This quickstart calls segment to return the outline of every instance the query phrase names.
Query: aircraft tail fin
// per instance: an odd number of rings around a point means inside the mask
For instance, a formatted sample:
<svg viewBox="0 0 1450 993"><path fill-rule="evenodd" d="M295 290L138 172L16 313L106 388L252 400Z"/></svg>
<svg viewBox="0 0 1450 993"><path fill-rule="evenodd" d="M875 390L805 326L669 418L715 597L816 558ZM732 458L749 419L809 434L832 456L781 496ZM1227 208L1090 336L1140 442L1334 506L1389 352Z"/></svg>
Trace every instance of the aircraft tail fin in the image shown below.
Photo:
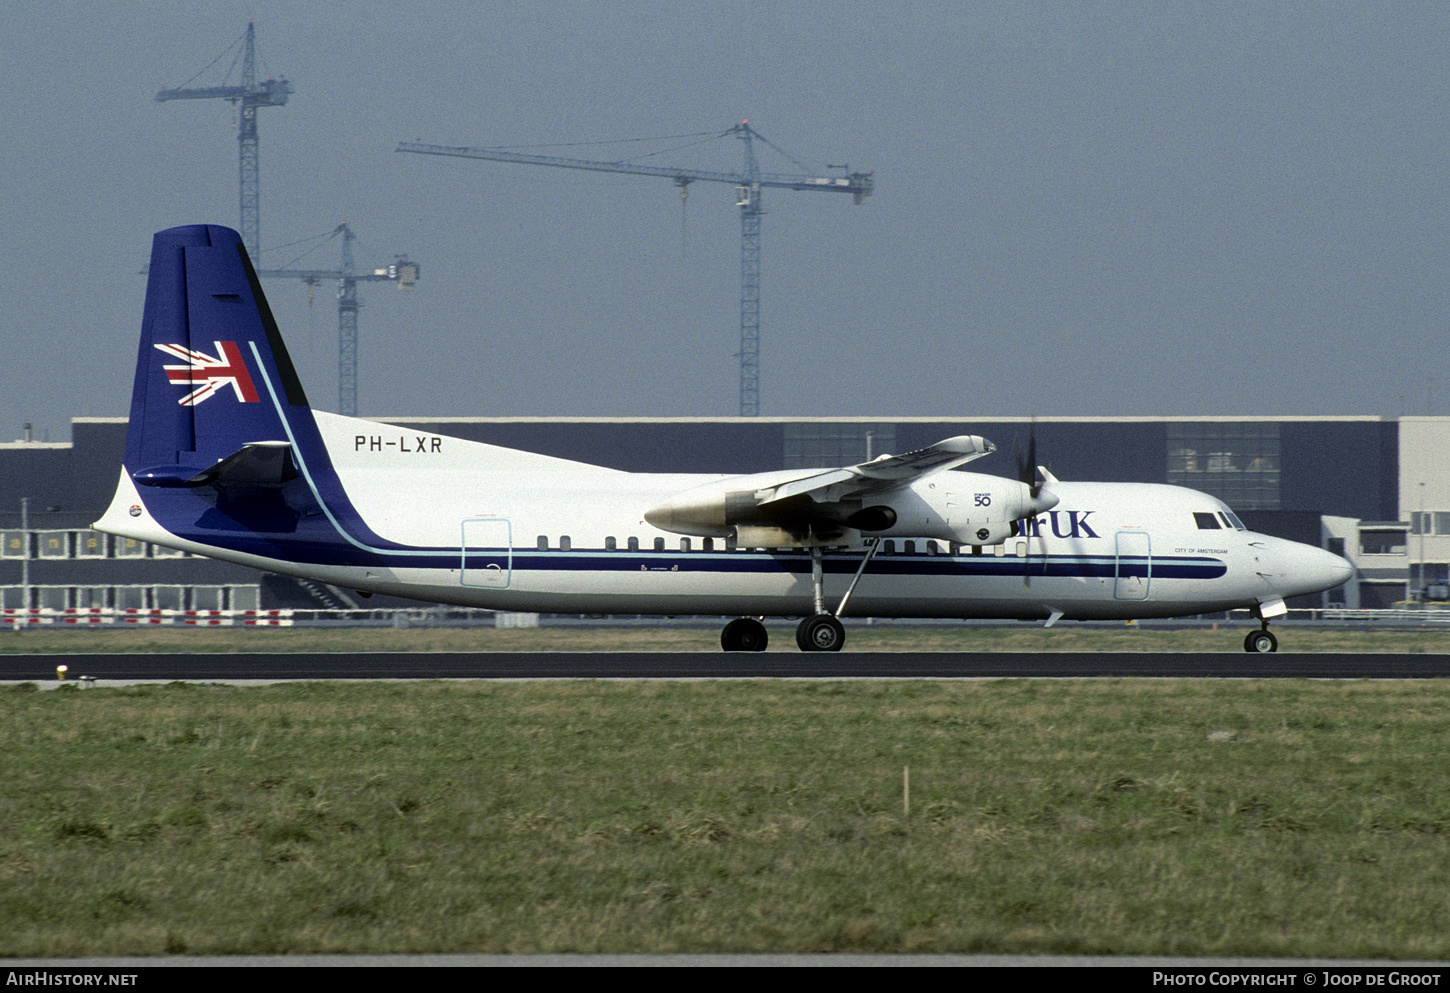
<svg viewBox="0 0 1450 993"><path fill-rule="evenodd" d="M150 470L153 478L179 480L184 470L204 471L254 443L288 441L287 424L312 423L310 408L241 238L235 230L215 225L192 225L163 230L154 236L124 461L133 478Z"/></svg>

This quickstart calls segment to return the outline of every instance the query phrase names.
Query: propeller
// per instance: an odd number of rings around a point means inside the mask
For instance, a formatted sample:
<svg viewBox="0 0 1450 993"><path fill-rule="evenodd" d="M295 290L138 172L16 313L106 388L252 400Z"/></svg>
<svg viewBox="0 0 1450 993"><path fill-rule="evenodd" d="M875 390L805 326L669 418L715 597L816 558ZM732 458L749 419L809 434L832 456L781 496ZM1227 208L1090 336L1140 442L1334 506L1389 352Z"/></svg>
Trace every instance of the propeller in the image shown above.
<svg viewBox="0 0 1450 993"><path fill-rule="evenodd" d="M1019 481L1030 487L1030 495L1035 500L1039 496L1045 481L1039 470L1036 454L1035 420L1030 423L1028 445L1025 458L1019 449L1017 455L1016 462Z"/></svg>
<svg viewBox="0 0 1450 993"><path fill-rule="evenodd" d="M1025 457L1019 448L1016 458L1016 463L1019 481L1029 488L1030 497L1034 503L1039 499L1046 481L1037 462L1035 423L1035 418L1030 422L1028 442ZM1023 536L1027 543L1027 554L1024 558L1024 571L1023 575L1024 587L1030 588L1031 549L1032 527L1025 522L1036 517L1037 510L1035 508L1019 520L1022 524ZM1043 553L1045 563L1045 543Z"/></svg>

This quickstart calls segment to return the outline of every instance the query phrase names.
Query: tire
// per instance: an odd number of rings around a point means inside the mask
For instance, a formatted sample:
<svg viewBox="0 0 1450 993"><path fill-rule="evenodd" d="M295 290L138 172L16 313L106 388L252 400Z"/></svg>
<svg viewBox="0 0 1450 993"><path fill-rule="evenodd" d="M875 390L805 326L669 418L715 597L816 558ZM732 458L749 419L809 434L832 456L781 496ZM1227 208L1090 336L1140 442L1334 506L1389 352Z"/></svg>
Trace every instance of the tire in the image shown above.
<svg viewBox="0 0 1450 993"><path fill-rule="evenodd" d="M764 625L754 618L738 618L728 623L722 631L721 642L723 650L730 652L761 652L766 650L768 643L768 635Z"/></svg>
<svg viewBox="0 0 1450 993"><path fill-rule="evenodd" d="M1271 653L1277 651L1277 638L1268 630L1251 631L1246 637L1244 643L1244 651L1251 653Z"/></svg>
<svg viewBox="0 0 1450 993"><path fill-rule="evenodd" d="M840 651L845 641L845 633L841 622L833 615L819 614L804 618L799 624L796 634L798 646L804 652L831 652Z"/></svg>

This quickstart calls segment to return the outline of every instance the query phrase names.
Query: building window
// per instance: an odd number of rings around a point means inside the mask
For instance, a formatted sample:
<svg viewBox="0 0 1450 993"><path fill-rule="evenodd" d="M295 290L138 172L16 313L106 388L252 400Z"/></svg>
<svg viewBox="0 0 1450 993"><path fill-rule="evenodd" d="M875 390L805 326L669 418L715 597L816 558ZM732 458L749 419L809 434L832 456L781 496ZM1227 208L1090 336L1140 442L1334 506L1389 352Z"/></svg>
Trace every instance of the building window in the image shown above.
<svg viewBox="0 0 1450 993"><path fill-rule="evenodd" d="M1397 529L1386 529L1372 530L1362 529L1360 533L1360 550L1362 554L1406 555L1406 531Z"/></svg>
<svg viewBox="0 0 1450 993"><path fill-rule="evenodd" d="M837 467L855 465L886 454L896 454L895 425L886 423L801 422L786 425L784 437L784 467L788 469Z"/></svg>
<svg viewBox="0 0 1450 993"><path fill-rule="evenodd" d="M1280 506L1280 425L1276 422L1182 422L1167 425L1167 482L1212 494L1239 510L1277 510Z"/></svg>

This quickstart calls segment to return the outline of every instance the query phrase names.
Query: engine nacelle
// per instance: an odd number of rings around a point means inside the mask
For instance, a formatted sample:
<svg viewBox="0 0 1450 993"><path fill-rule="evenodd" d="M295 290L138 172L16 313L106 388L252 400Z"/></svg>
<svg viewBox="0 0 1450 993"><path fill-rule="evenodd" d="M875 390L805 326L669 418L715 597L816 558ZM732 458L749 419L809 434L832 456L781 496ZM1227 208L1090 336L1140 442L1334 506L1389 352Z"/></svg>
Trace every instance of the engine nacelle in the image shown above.
<svg viewBox="0 0 1450 993"><path fill-rule="evenodd" d="M807 494L762 504L759 494L799 475L784 471L720 479L677 495L644 513L645 519L655 527L682 534L733 539L746 546L831 543L845 537L848 529L876 537L929 538L965 545L996 545L1010 537L1014 521L1050 510L1059 500L1043 489L1034 497L1028 484L1000 477L952 471L934 474L898 488L848 499L820 502Z"/></svg>
<svg viewBox="0 0 1450 993"><path fill-rule="evenodd" d="M682 492L645 512L644 519L653 526L670 532L705 537L734 537L737 525L748 524L780 526L782 522L775 516L762 513L756 497L756 492L800 476L799 471L778 471L724 478Z"/></svg>
<svg viewBox="0 0 1450 993"><path fill-rule="evenodd" d="M884 537L924 537L966 545L996 545L1010 537L1014 521L1044 512L1057 505L1058 498L1043 488L1034 498L1030 486L1015 480L973 473L947 472L929 477L892 494L890 499L881 503L895 515L895 521L890 527L879 529L862 528L863 533Z"/></svg>

